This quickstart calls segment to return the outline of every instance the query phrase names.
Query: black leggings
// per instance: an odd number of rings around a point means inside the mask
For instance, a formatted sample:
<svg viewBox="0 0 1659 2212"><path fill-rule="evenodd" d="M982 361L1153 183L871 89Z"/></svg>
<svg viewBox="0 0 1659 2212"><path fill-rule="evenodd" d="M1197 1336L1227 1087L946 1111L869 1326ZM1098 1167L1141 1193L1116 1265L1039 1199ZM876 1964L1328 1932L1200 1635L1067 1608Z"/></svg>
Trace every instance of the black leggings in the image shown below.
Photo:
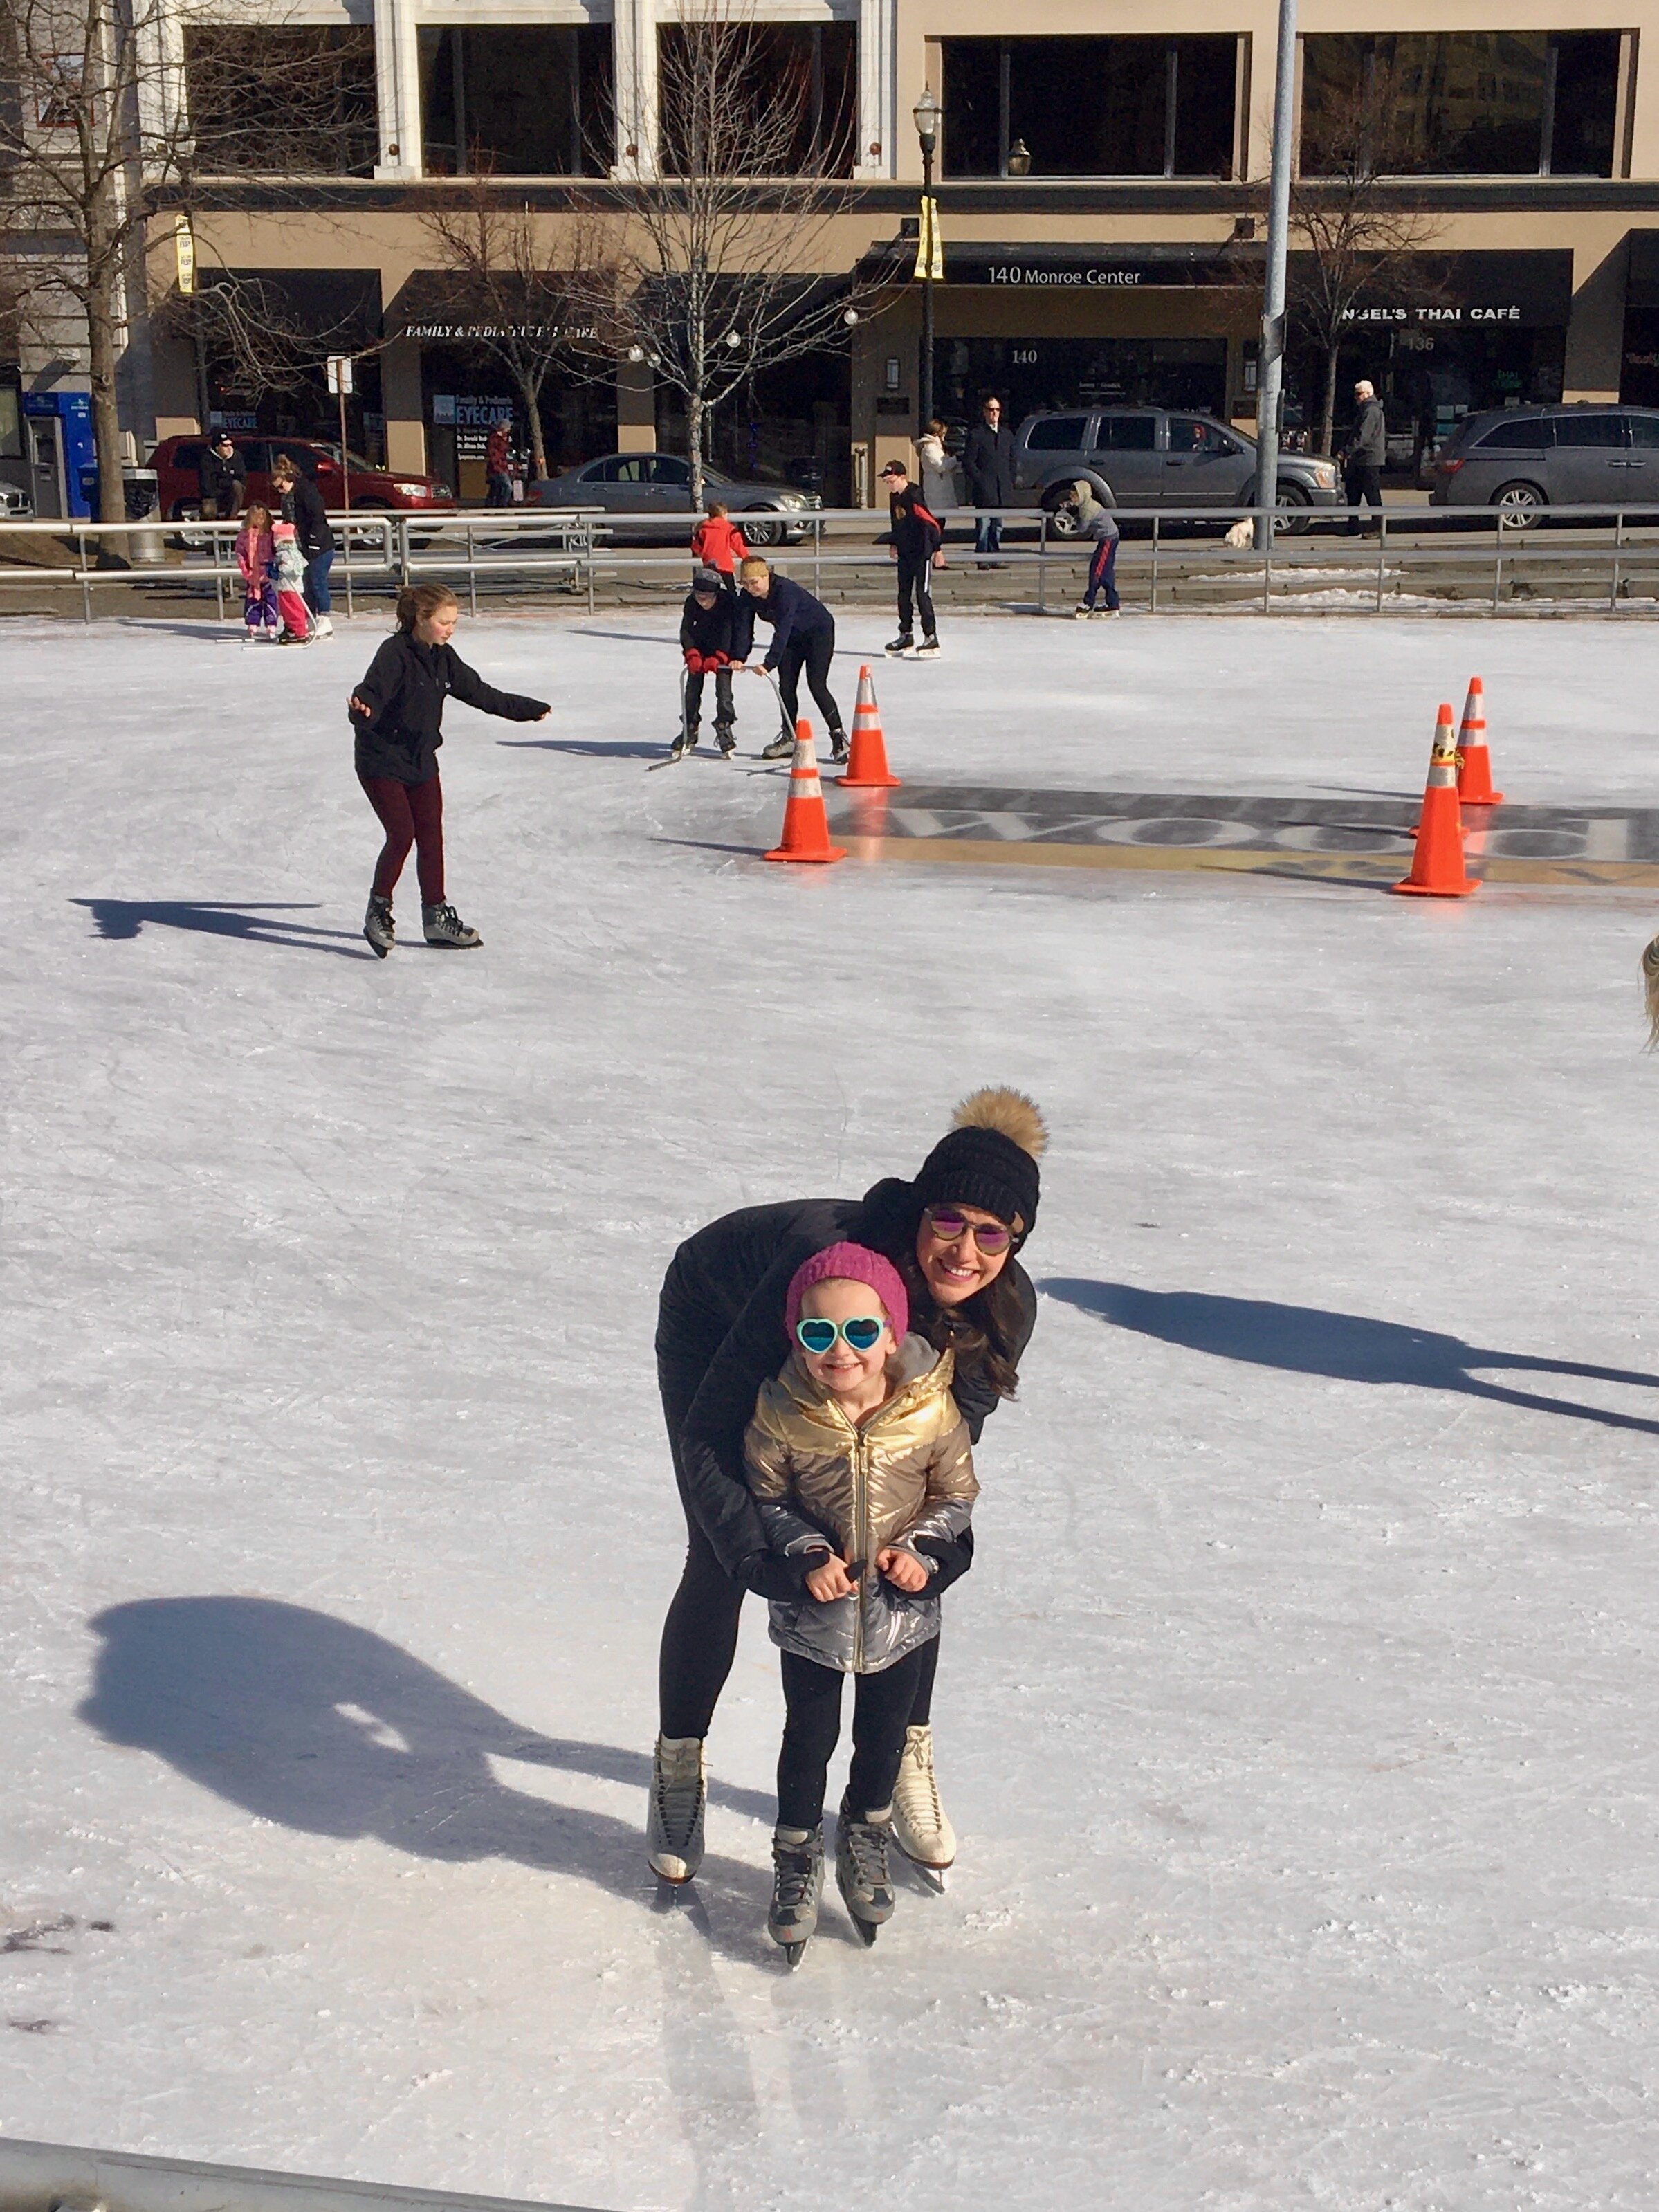
<svg viewBox="0 0 1659 2212"><path fill-rule="evenodd" d="M811 695L823 715L828 730L834 734L843 728L839 708L829 688L827 680L835 649L834 623L826 629L789 636L783 647L775 670L787 732L793 736L799 711L799 682L804 669Z"/></svg>
<svg viewBox="0 0 1659 2212"><path fill-rule="evenodd" d="M657 1349L659 1382L678 1487L688 1526L688 1547L684 1567L664 1625L659 1656L660 1731L670 1738L705 1737L734 1659L744 1588L728 1576L690 1507L679 1452L678 1437L711 1356L706 1347L681 1352L665 1336ZM936 1637L921 1649L910 1723L928 1724L939 1639Z"/></svg>
<svg viewBox="0 0 1659 2212"><path fill-rule="evenodd" d="M822 1820L828 1765L840 1734L843 1674L787 1650L781 1655L787 1715L778 1770L778 1824L811 1832ZM853 1751L845 1802L854 1818L890 1807L914 1705L916 1679L927 1646L921 1646L882 1672L857 1674L853 1723Z"/></svg>

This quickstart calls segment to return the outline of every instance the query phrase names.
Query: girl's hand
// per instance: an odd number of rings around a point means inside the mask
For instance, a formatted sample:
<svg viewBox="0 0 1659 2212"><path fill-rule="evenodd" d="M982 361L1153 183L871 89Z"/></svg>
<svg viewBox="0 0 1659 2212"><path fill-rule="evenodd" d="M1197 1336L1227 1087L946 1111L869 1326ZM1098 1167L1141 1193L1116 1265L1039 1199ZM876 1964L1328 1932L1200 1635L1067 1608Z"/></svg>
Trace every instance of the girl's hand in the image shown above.
<svg viewBox="0 0 1659 2212"><path fill-rule="evenodd" d="M932 556L931 566L936 570L944 568L946 564L945 553L942 547L935 550Z"/></svg>
<svg viewBox="0 0 1659 2212"><path fill-rule="evenodd" d="M852 1595L856 1586L848 1577L844 1559L833 1555L830 1559L811 1571L805 1578L805 1586L813 1598L818 1602L828 1602Z"/></svg>
<svg viewBox="0 0 1659 2212"><path fill-rule="evenodd" d="M876 1555L877 1568L902 1590L914 1594L924 1589L931 1578L927 1571L912 1553L900 1547L890 1546L882 1547Z"/></svg>
<svg viewBox="0 0 1659 2212"><path fill-rule="evenodd" d="M374 709L354 693L351 696L349 703L350 711L365 718L372 720Z"/></svg>
<svg viewBox="0 0 1659 2212"><path fill-rule="evenodd" d="M542 713L533 719L538 722L547 720L550 712L550 707L544 709Z"/></svg>

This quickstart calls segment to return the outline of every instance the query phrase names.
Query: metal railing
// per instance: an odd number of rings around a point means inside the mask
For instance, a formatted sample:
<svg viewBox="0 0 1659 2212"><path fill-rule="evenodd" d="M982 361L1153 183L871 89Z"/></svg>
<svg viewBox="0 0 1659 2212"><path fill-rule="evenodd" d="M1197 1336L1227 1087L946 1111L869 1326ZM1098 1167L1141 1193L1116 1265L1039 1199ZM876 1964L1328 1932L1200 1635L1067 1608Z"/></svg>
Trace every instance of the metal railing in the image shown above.
<svg viewBox="0 0 1659 2212"><path fill-rule="evenodd" d="M1262 510L1121 507L1116 584L1127 605L1146 611L1381 611L1416 600L1492 613L1565 605L1614 610L1633 599L1659 599L1659 508L1553 507L1530 527L1484 508L1279 508L1271 544L1259 545ZM519 508L444 514L356 510L331 518L339 546L330 583L350 615L360 595L380 601L409 581L441 577L475 613L486 597L532 601L553 591L596 609L601 592L684 592L690 562L687 545L644 543L664 533L666 519L606 516L597 510ZM220 621L240 605L233 522L164 525L153 519L130 524L0 522L0 612L18 590L50 600L60 591L76 593L86 621L127 595L163 593L190 606L210 599ZM1025 508L952 510L947 517L947 565L934 579L935 597L947 608L986 604L1048 613L1057 595L1074 589L1093 547L1058 533L1048 513ZM884 596L891 564L880 510L839 509L738 517L794 542L764 549L780 567L832 598ZM1004 524L1004 543L980 552L958 534L990 514ZM1231 545L1221 533L1248 520L1253 542ZM986 568L1005 571L1006 584L985 580ZM1354 520L1366 534L1343 535Z"/></svg>

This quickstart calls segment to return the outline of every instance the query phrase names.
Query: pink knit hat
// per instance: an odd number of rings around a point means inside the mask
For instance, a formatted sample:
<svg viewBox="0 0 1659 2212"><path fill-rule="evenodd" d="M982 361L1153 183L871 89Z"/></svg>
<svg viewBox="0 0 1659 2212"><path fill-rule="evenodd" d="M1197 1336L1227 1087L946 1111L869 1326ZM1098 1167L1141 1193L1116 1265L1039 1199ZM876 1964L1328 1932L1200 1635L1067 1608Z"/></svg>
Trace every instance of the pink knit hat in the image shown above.
<svg viewBox="0 0 1659 2212"><path fill-rule="evenodd" d="M805 1261L791 1278L787 1295L785 1322L787 1333L793 1343L805 1291L828 1280L851 1280L871 1287L884 1309L896 1339L902 1342L908 1331L908 1302L902 1279L891 1262L877 1251L851 1242L841 1242L823 1249Z"/></svg>

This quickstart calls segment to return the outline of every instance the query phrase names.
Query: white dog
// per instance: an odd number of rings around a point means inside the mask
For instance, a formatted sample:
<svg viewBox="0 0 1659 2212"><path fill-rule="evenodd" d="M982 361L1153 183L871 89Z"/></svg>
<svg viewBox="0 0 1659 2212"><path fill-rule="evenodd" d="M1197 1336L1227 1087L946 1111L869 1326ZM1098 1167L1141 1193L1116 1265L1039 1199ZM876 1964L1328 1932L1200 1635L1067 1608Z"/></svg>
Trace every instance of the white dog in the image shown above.
<svg viewBox="0 0 1659 2212"><path fill-rule="evenodd" d="M1224 545L1234 550L1249 550L1254 545L1254 517L1246 516L1229 528L1224 536Z"/></svg>

